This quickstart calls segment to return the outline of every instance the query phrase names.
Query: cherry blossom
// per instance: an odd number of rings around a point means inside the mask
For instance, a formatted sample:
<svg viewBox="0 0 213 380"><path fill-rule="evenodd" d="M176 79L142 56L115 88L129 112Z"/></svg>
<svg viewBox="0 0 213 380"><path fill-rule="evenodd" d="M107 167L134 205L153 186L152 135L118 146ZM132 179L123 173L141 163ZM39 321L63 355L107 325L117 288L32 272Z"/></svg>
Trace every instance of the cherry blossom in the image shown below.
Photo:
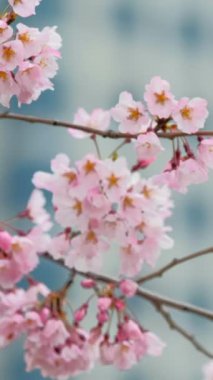
<svg viewBox="0 0 213 380"><path fill-rule="evenodd" d="M28 202L26 211L22 214L28 216L36 225L40 226L42 230L47 231L52 227L52 222L51 224L50 216L44 208L44 206L46 202L43 194L40 190L36 189L32 192L32 193Z"/></svg>
<svg viewBox="0 0 213 380"><path fill-rule="evenodd" d="M138 285L137 283L129 279L124 279L126 280L122 280L119 285L119 288L123 294L124 295L127 297L133 297L137 291Z"/></svg>
<svg viewBox="0 0 213 380"><path fill-rule="evenodd" d="M13 7L14 12L23 17L28 17L34 14L35 14L35 7L39 5L41 1L42 0L8 0L9 4Z"/></svg>
<svg viewBox="0 0 213 380"><path fill-rule="evenodd" d="M212 380L213 378L213 361L210 361L206 364L205 364L203 368L204 380Z"/></svg>
<svg viewBox="0 0 213 380"><path fill-rule="evenodd" d="M3 231L0 234L0 283L1 287L6 288L11 288L25 275L32 271L38 264L38 256L35 248L31 240L27 238L23 237L16 236L12 237L7 232Z"/></svg>
<svg viewBox="0 0 213 380"><path fill-rule="evenodd" d="M10 101L11 97L18 94L18 88L17 84L12 75L10 71L8 71L0 70L0 101L3 106L8 107L9 107Z"/></svg>
<svg viewBox="0 0 213 380"><path fill-rule="evenodd" d="M88 114L83 108L79 108L77 112L74 117L73 123L79 125L103 131L107 130L109 126L110 120L110 115L109 111L106 111L101 109L97 109L93 110L91 114ZM73 137L78 138L85 138L90 136L92 135L82 131L71 129L69 129L69 132Z"/></svg>
<svg viewBox="0 0 213 380"><path fill-rule="evenodd" d="M25 340L25 357L27 372L38 368L44 377L64 380L90 370L98 363L115 366L119 370L128 370L147 355L156 357L162 354L165 345L157 335L147 329L133 317L134 313L129 308L129 298L140 295L143 289L139 289L139 284L144 282L144 277L133 280L146 265L154 268L162 250L173 248L173 239L169 236L172 229L165 221L171 216L173 206L170 189L185 193L190 185L205 182L208 178L208 168L213 168L213 138L204 138L197 134L198 145L197 149L189 142L189 136L204 127L208 113L206 100L201 98L190 99L186 97L176 101L170 89L170 83L156 75L145 88L144 98L146 105L141 101L135 101L131 93L125 91L120 94L118 103L110 110L97 108L89 113L84 108L79 108L73 118L73 123L90 130L86 132L71 127L68 131L71 136L78 139L89 137L95 141L97 155L89 152L73 164L67 154L59 153L51 162L51 173L40 171L34 174L32 181L35 188L31 194L25 208L14 217L0 223L0 349L22 336ZM44 90L54 90L52 79L57 73L62 41L56 26L40 29L19 22L13 29L12 24L17 18L33 15L41 0L8 0L12 8L0 18L0 104L9 108L11 97L17 97L19 107L24 103L28 104L37 99ZM70 276L60 289L52 291L45 285L37 281L32 271L46 258L65 267ZM110 130L111 117L119 125L115 127L120 132L135 136L125 140L103 160L96 137L99 131L112 138L126 137ZM146 178L143 170L156 160L158 155L164 148L161 144L160 137L166 137L172 140L172 152L164 170L159 174ZM109 254L120 261L115 280L101 274ZM80 290L86 293L86 300L76 306L68 292L79 275ZM136 163L129 167L126 157L119 154L120 150L129 141L134 147L133 158L136 152ZM160 296L155 304L153 294L150 301L173 328L173 323L161 307ZM213 380L213 366L212 361L203 367L204 380ZM43 191L51 192L51 218L45 207L46 203ZM19 230L13 223L25 218L31 225ZM92 309L96 314L90 329L84 327ZM158 271L147 276L149 280L160 275ZM175 265L177 260L167 265L160 273ZM26 289L21 288L22 280L27 284Z"/></svg>
<svg viewBox="0 0 213 380"><path fill-rule="evenodd" d="M148 85L146 85L145 90L144 98L147 104L149 112L154 116L156 116L160 118L168 118L171 116L174 106L175 102L173 94L170 91L170 87L169 83L165 80L161 79L161 77L157 76L153 77Z"/></svg>
<svg viewBox="0 0 213 380"><path fill-rule="evenodd" d="M138 102L134 101L132 95L127 92L122 92L119 97L119 103L113 108L112 108L111 112L113 119L119 123L119 131L132 134L137 133L144 132L147 130L150 120L148 115L142 102Z"/></svg>
<svg viewBox="0 0 213 380"><path fill-rule="evenodd" d="M0 44L4 43L6 41L11 38L13 34L13 30L12 27L7 24L4 20L0 20Z"/></svg>
<svg viewBox="0 0 213 380"><path fill-rule="evenodd" d="M136 150L138 159L139 161L144 160L149 160L152 162L156 159L159 152L164 150L157 135L153 132L147 132L147 133L139 135L135 143Z"/></svg>
<svg viewBox="0 0 213 380"><path fill-rule="evenodd" d="M16 68L18 66L20 66L23 61L24 51L23 46L21 42L17 40L13 40L15 41L8 41L0 45L0 67L4 70L12 70Z"/></svg>
<svg viewBox="0 0 213 380"><path fill-rule="evenodd" d="M202 163L208 167L213 169L213 138L208 138L210 139L202 139L198 147L198 148L199 156L198 154L199 159Z"/></svg>
<svg viewBox="0 0 213 380"><path fill-rule="evenodd" d="M185 97L178 101L173 111L172 116L177 125L180 130L186 133L193 133L204 127L205 122L207 117L208 117L207 102L205 99L199 98L190 99Z"/></svg>
<svg viewBox="0 0 213 380"><path fill-rule="evenodd" d="M59 379L67 379L71 376L75 376L83 371L89 371L94 365L95 356L90 347L89 338L89 334L84 330L66 326L63 321L52 318L54 319L49 319L42 329L40 328L35 329L32 333L28 335L25 346L25 358L27 365L27 371L30 371L39 367L43 376L46 377L46 376Z"/></svg>

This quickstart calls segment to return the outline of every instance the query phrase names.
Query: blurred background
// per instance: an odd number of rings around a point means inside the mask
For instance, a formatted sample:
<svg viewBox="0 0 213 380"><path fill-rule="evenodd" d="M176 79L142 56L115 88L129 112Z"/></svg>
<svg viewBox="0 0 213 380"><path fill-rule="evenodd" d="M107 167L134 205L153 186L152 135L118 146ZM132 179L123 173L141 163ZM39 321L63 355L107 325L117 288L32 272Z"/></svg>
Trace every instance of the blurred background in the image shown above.
<svg viewBox="0 0 213 380"><path fill-rule="evenodd" d="M119 94L122 90L132 91L135 99L142 99L145 85L152 76L159 75L171 83L172 89L177 98L183 96L207 98L209 105L210 115L206 128L211 129L213 110L212 74L213 70L213 4L211 0L112 0L43 0L37 10L36 16L22 21L28 25L39 27L58 25L58 30L63 39L62 58L59 72L54 81L56 91L43 93L38 101L29 106L23 106L19 110L14 100L11 111L70 121L79 105L89 111L96 107L109 108L117 102ZM1 212L0 219L6 219L24 208L32 190L31 177L36 170L49 170L49 162L58 152L66 152L74 161L93 148L89 140L77 142L69 137L66 130L40 125L33 125L1 120L0 137L0 196ZM161 358L146 358L138 365L128 372L120 372L110 367L97 367L92 372L78 376L80 380L106 377L111 380L157 380L202 379L201 366L208 360L175 332L169 330L164 322L144 300L132 303L135 313L145 326L151 329L168 344ZM212 245L213 209L212 197L213 183L211 174L209 183L192 187L186 195L173 194L175 205L174 216L168 221L173 228L172 236L176 241L173 249L162 254L157 266L162 265L173 257L178 257ZM169 296L211 309L213 305L212 294L212 271L213 257L207 256L174 269L165 275L163 279L147 283L148 288ZM0 353L0 379L5 380L38 380L42 379L38 371L26 374L24 370L23 349L19 341ZM197 336L203 344L211 350L213 337L211 323L191 315L177 312L173 314L182 325ZM44 263L37 276L55 289L65 280L65 272L55 266ZM100 141L101 150L106 153L113 149L113 141ZM163 167L165 158L161 159L154 168L154 172ZM131 160L132 149L128 147L122 151ZM1 11L7 1L1 1Z"/></svg>

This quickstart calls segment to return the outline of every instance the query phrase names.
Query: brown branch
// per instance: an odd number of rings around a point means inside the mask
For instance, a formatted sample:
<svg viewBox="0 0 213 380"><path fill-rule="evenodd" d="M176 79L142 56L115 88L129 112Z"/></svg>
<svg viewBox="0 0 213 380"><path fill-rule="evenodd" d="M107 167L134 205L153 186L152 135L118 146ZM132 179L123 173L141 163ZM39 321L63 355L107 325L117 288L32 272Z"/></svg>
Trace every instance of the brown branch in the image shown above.
<svg viewBox="0 0 213 380"><path fill-rule="evenodd" d="M165 272L173 268L174 267L183 263L202 256L211 253L213 253L213 247L209 247L205 249L191 254L178 259L176 258L175 258L170 262L156 271L140 278L137 281L138 284L142 284L143 283L151 280L158 277L162 277Z"/></svg>
<svg viewBox="0 0 213 380"><path fill-rule="evenodd" d="M135 139L141 134L135 134L123 133L116 131L112 130L102 131L93 128L77 125L64 121L44 118L33 116L21 114L9 113L5 112L0 114L0 119L7 119L21 121L29 123L38 123L47 125L55 127L60 127L83 131L88 133L97 135L101 136L105 138L117 139L121 138L130 139ZM213 136L213 131L209 131L199 131L195 133L189 134L191 135L181 132L170 132L172 133L164 132L157 132L158 138L169 139L171 140L177 137L192 136Z"/></svg>
<svg viewBox="0 0 213 380"><path fill-rule="evenodd" d="M187 312L192 313L213 321L213 313L212 311L195 306L188 303L180 302L166 297L142 288L138 288L136 295L145 299L153 304L161 305L165 305L167 306L183 312ZM113 284L118 285L119 281L113 278L107 276L94 273L90 272L82 272L75 269L76 274L78 274L84 277L90 278L101 282L109 284L109 283ZM41 256L69 270L72 270L64 264L63 260L55 260L50 256L47 252Z"/></svg>
<svg viewBox="0 0 213 380"><path fill-rule="evenodd" d="M167 323L168 325L171 329L176 331L191 343L195 348L206 356L212 359L213 358L213 354L200 344L200 342L190 333L186 330L184 329L178 324L173 319L170 314L161 307L154 305L156 306L156 310L160 313Z"/></svg>

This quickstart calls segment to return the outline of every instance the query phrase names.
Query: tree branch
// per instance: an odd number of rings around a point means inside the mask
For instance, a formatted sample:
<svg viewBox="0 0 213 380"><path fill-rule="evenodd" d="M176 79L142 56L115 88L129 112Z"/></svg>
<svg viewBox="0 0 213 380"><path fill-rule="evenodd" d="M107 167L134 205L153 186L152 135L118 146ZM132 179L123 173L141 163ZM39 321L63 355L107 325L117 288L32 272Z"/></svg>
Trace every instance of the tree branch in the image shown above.
<svg viewBox="0 0 213 380"><path fill-rule="evenodd" d="M131 139L135 139L141 134L135 134L123 133L116 131L112 130L102 131L93 128L77 125L64 121L57 120L37 117L28 115L11 113L3 112L5 113L0 113L0 119L7 119L21 121L29 123L38 123L47 125L55 127L60 127L83 131L92 134L98 135L104 138L118 139L120 138ZM156 132L159 138L167 139L171 140L177 137L201 136L205 137L209 136L213 136L213 131L209 131L199 131L195 133L189 134L191 135L181 132L173 132L169 133L167 132ZM162 124L161 127L162 129Z"/></svg>
<svg viewBox="0 0 213 380"><path fill-rule="evenodd" d="M186 330L184 329L178 324L173 319L170 314L161 307L156 307L156 310L160 313L167 323L169 327L173 330L175 330L192 344L197 350L201 352L206 356L212 359L213 358L213 354L200 344L194 336Z"/></svg>
<svg viewBox="0 0 213 380"><path fill-rule="evenodd" d="M209 247L205 249L191 254L178 259L176 258L175 258L170 262L166 265L162 267L158 270L154 272L140 278L137 281L138 284L142 284L143 283L151 280L158 277L162 277L165 272L173 268L174 267L183 263L202 256L211 253L213 253L213 247Z"/></svg>
<svg viewBox="0 0 213 380"><path fill-rule="evenodd" d="M177 301L166 297L142 288L138 288L136 295L145 299L155 305L165 305L167 306L183 312L188 312L205 318L213 321L213 312L209 310L198 307L190 304ZM119 281L113 278L107 276L94 273L90 272L85 272L74 270L77 274L87 278L90 278L107 284L111 283L112 284L118 285ZM71 269L64 264L63 260L54 260L51 256L47 252L41 256L63 267L70 271Z"/></svg>

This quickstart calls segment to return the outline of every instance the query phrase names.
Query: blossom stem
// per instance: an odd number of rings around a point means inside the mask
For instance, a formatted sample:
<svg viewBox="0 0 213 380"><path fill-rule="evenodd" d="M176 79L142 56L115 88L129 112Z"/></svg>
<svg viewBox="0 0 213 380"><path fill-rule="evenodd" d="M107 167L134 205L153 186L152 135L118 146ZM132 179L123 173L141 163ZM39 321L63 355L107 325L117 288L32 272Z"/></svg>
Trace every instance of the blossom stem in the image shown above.
<svg viewBox="0 0 213 380"><path fill-rule="evenodd" d="M177 301L155 293L143 288L139 288L136 293L136 295L145 299L153 304L158 305L165 305L169 307L183 312L192 313L213 321L213 311L198 307L191 304ZM120 283L116 279L103 275L90 272L82 272L75 269L75 273L84 277L94 279L95 281L99 281L108 284L113 284L117 285ZM63 260L54 260L47 252L42 256L45 258L68 269L70 272L70 269L64 264Z"/></svg>
<svg viewBox="0 0 213 380"><path fill-rule="evenodd" d="M158 270L152 273L142 277L137 280L138 284L141 284L151 280L158 277L162 277L164 273L174 267L183 263L202 256L211 253L213 253L213 246L212 246L194 253L190 254L180 258L179 259L175 258L166 265L162 267Z"/></svg>
<svg viewBox="0 0 213 380"><path fill-rule="evenodd" d="M213 354L200 344L194 336L186 330L184 329L178 324L174 320L168 312L166 311L161 307L157 307L156 310L160 313L167 323L169 327L173 330L175 330L192 344L197 350L201 352L206 356L212 359L213 359Z"/></svg>
<svg viewBox="0 0 213 380"><path fill-rule="evenodd" d="M94 143L97 155L100 160L101 158L101 154L99 146L97 141L96 136L94 133L91 137L91 139Z"/></svg>
<svg viewBox="0 0 213 380"><path fill-rule="evenodd" d="M103 131L88 127L77 125L64 121L57 120L44 118L33 116L28 115L5 112L0 114L0 119L7 119L21 121L29 123L36 123L43 124L55 127L71 128L71 129L83 131L92 134L98 135L104 138L118 139L120 138L131 139L135 139L141 134L135 134L123 133L112 130ZM158 137L164 139L169 139L171 140L178 137L189 136L202 136L204 137L213 136L213 131L203 130L205 131L198 131L194 133L188 134L181 132L157 132Z"/></svg>

